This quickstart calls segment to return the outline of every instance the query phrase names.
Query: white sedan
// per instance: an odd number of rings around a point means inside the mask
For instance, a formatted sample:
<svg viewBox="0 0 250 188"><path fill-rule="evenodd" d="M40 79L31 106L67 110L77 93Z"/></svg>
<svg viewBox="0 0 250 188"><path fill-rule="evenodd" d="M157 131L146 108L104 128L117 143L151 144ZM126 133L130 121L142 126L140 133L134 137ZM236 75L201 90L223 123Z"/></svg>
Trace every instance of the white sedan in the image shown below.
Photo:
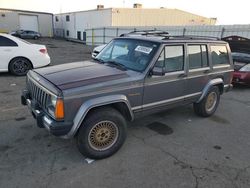
<svg viewBox="0 0 250 188"><path fill-rule="evenodd" d="M26 74L30 69L42 67L47 65L50 64L50 58L47 52L46 46L44 45L32 44L28 42L10 35L6 34L1 34L0 32L0 72L8 72L8 71L15 75L21 76Z"/></svg>
<svg viewBox="0 0 250 188"><path fill-rule="evenodd" d="M92 58L95 58L103 49L106 45L107 44L103 44L103 45L98 46L94 48L92 54Z"/></svg>

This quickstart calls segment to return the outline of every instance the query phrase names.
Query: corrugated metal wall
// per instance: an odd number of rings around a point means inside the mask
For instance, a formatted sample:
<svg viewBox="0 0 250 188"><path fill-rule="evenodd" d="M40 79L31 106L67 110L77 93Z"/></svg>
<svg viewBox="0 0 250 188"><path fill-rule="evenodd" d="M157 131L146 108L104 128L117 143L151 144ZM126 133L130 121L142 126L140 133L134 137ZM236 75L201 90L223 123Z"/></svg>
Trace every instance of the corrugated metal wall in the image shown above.
<svg viewBox="0 0 250 188"><path fill-rule="evenodd" d="M121 26L159 26L166 25L170 26L177 25L213 25L216 23L216 19L210 18L208 18L187 12L181 10L175 9L169 9L165 8L159 9L152 9L130 8L132 9L126 8L116 8L112 9L112 26L120 27Z"/></svg>
<svg viewBox="0 0 250 188"><path fill-rule="evenodd" d="M87 35L87 37L86 44L91 45L98 45L107 43L115 37L116 37L124 33L127 33L131 31L138 30L151 30L153 29L166 31L170 33L170 35L191 35L208 36L221 38L234 35L250 38L250 25L220 25L216 26L173 26L151 27L111 27L101 28L89 29L85 30Z"/></svg>

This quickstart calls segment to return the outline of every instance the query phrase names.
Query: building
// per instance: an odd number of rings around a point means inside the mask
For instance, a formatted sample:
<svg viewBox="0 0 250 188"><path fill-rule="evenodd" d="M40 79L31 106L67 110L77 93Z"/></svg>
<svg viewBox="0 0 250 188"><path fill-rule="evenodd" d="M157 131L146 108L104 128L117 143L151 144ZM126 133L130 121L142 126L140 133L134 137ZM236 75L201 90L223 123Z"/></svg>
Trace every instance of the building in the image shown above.
<svg viewBox="0 0 250 188"><path fill-rule="evenodd" d="M53 35L53 14L50 13L40 12L27 11L10 9L4 9L0 8L0 32L4 32L7 33L13 31L22 29L23 30L31 30L39 32L45 37L52 37Z"/></svg>
<svg viewBox="0 0 250 188"><path fill-rule="evenodd" d="M56 14L54 18L55 35L56 35L68 38L74 38L86 41L86 35L85 30L94 28L111 27L145 27L149 26L153 27L160 26L192 25L214 25L216 22L216 18L208 18L180 10L176 9L161 8L157 9L144 9L141 4L134 4L134 8L106 8L102 5L98 5L97 9L93 10L76 12Z"/></svg>

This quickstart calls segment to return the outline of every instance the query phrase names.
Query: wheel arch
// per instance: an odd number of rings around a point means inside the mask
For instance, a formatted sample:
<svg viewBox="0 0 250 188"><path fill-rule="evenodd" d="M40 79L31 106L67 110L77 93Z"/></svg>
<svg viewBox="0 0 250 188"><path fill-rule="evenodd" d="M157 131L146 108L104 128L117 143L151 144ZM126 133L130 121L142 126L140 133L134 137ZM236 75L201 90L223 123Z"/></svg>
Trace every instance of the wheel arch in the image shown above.
<svg viewBox="0 0 250 188"><path fill-rule="evenodd" d="M131 108L130 103L125 95L113 95L109 96L106 96L93 99L91 99L83 103L79 109L74 119L74 122L72 127L68 134L67 133L66 138L74 137L76 134L82 123L87 116L92 112L97 109L105 107L111 107L115 109L123 115L125 119L129 121L133 121L134 117L134 115Z"/></svg>
<svg viewBox="0 0 250 188"><path fill-rule="evenodd" d="M208 92L211 87L216 86L219 88L220 94L224 93L223 92L224 84L223 78L219 77L214 79L213 79L208 82L202 91L202 95L201 96L196 103L198 103L206 96Z"/></svg>

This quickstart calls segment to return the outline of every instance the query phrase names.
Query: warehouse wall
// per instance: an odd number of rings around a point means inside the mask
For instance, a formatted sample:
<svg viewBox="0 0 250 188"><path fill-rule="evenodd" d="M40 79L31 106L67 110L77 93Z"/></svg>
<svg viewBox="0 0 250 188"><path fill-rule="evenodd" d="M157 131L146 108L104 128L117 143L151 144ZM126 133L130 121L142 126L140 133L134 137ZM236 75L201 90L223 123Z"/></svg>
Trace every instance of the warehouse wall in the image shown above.
<svg viewBox="0 0 250 188"><path fill-rule="evenodd" d="M3 32L7 33L14 30L18 30L19 28L19 20L18 13L16 12L12 12L4 11L0 10L0 32Z"/></svg>
<svg viewBox="0 0 250 188"><path fill-rule="evenodd" d="M216 23L216 19L212 19L204 17L187 12L176 9L168 9L164 8L160 9L148 9L134 8L130 9L126 8L127 9L119 8L115 8L113 9L112 10L112 26L160 26L167 25L171 26L172 25L213 25ZM128 19L128 15L129 17L131 19Z"/></svg>
<svg viewBox="0 0 250 188"><path fill-rule="evenodd" d="M38 30L42 35L43 36L48 37L52 37L53 35L53 15L51 14L47 14L33 13L18 11L13 11L1 10L0 8L0 32L6 32L6 33L20 29L19 16L20 15L34 15L38 17Z"/></svg>
<svg viewBox="0 0 250 188"><path fill-rule="evenodd" d="M58 14L54 17L55 30L58 30L58 33L63 31L60 30L64 30L64 37L69 38L77 38L77 31L81 32L81 38L82 40L83 31L84 33L85 29L89 29L95 27L102 27L111 26L111 9L102 9L100 10L95 10L79 12L70 13ZM66 16L69 15L70 17L70 21L66 21ZM68 30L70 34L68 37L66 34L67 30ZM57 18L58 21L56 21L56 16Z"/></svg>
<svg viewBox="0 0 250 188"><path fill-rule="evenodd" d="M112 26L117 27L125 26L127 27L131 26L136 27L146 27L144 26L150 27L166 25L166 26L173 25L214 25L217 19L212 19L204 17L187 12L175 9L158 9L124 8L109 8L105 9L98 9L86 11L59 14L55 15L55 21L54 19L55 29L55 35L68 38L73 38L77 39L77 32L79 31L81 34L81 40L83 33L86 29L108 27ZM70 21L66 22L66 17L68 14L70 17ZM103 33L99 33L99 31L96 31L95 35L103 35ZM69 36L66 35L67 30L69 31ZM105 32L104 30L100 32Z"/></svg>

